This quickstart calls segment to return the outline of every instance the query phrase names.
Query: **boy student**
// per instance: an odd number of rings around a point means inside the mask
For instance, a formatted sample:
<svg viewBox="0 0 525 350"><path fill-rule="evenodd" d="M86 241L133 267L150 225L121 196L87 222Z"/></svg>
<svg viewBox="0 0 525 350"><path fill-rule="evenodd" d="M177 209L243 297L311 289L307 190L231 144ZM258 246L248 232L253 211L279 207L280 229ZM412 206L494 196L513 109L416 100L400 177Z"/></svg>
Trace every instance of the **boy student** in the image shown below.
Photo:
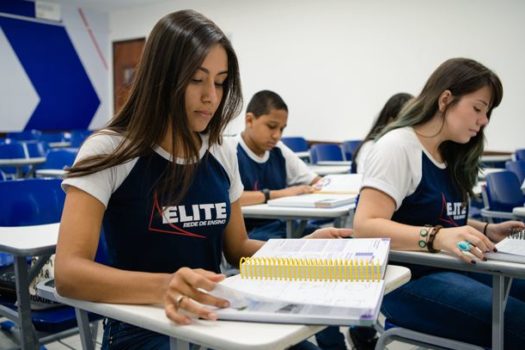
<svg viewBox="0 0 525 350"><path fill-rule="evenodd" d="M247 205L265 203L269 200L284 197L312 193L315 189L311 186L321 178L312 171L308 167L296 154L280 141L288 120L288 107L281 97L276 93L268 90L264 90L256 93L249 102L246 111L244 131L236 137L234 144L236 148L240 174L244 189L240 199L241 205ZM267 240L271 238L286 238L286 225L284 221L278 220L244 219L250 238L254 239ZM306 233L312 232L316 227L309 225L305 228Z"/></svg>
<svg viewBox="0 0 525 350"><path fill-rule="evenodd" d="M292 151L280 141L288 119L288 107L281 97L277 93L267 90L256 92L247 106L244 131L236 137L234 144L236 148L240 174L244 189L240 199L241 205L264 203L271 199L310 193L314 191L313 185L321 178L309 169L305 163ZM250 239L266 240L273 238L286 238L286 223L281 220L268 220L244 219ZM329 327L316 335L317 344L323 349L346 349L344 337L339 331L338 327ZM318 227L310 224L305 229L305 234L312 232Z"/></svg>

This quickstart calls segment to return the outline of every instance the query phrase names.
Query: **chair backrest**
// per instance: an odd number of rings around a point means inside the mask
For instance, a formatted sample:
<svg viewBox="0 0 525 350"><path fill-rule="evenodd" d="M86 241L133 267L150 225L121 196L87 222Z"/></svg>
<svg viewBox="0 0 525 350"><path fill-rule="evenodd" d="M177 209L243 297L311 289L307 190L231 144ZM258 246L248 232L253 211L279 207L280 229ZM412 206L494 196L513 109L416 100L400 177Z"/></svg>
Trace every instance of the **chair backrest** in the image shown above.
<svg viewBox="0 0 525 350"><path fill-rule="evenodd" d="M37 157L46 157L49 147L46 142L38 141L28 141L24 142L26 149L28 157L32 158Z"/></svg>
<svg viewBox="0 0 525 350"><path fill-rule="evenodd" d="M516 161L507 161L505 164L505 168L510 171L514 173L517 176L520 183L523 183L525 179L525 160L518 160Z"/></svg>
<svg viewBox="0 0 525 350"><path fill-rule="evenodd" d="M34 140L38 140L42 134L41 131L37 130L23 130L25 131L15 132L11 132L6 135L8 138L20 141Z"/></svg>
<svg viewBox="0 0 525 350"><path fill-rule="evenodd" d="M27 158L27 153L25 148L23 144L15 141L15 142L0 144L0 159L8 160L11 159L20 159ZM4 173L12 178L16 177L17 172L17 168L12 166L0 166L0 170L4 172ZM26 166L21 168L23 173L27 171L28 167Z"/></svg>
<svg viewBox="0 0 525 350"><path fill-rule="evenodd" d="M362 142L362 140L348 140L342 142L341 147L345 156L345 160L350 161L354 158L353 157L354 153L357 148Z"/></svg>
<svg viewBox="0 0 525 350"><path fill-rule="evenodd" d="M489 209L495 211L512 212L513 208L525 205L524 204L524 199L517 176L513 173L509 171L502 171L498 172L490 173L486 175L486 198Z"/></svg>
<svg viewBox="0 0 525 350"><path fill-rule="evenodd" d="M39 166L38 168L43 169L62 169L72 166L76 157L78 150L77 148L63 148L61 149L52 149L48 151L47 155L46 162Z"/></svg>
<svg viewBox="0 0 525 350"><path fill-rule="evenodd" d="M518 160L525 160L525 149L517 149L515 152L515 159Z"/></svg>
<svg viewBox="0 0 525 350"><path fill-rule="evenodd" d="M320 161L344 161L342 150L339 145L335 144L314 144L310 149L310 155L311 161L314 165Z"/></svg>
<svg viewBox="0 0 525 350"><path fill-rule="evenodd" d="M24 179L22 180L16 180L0 182L0 215L0 226L18 226L43 224L59 222L64 204L65 195L61 187L61 179Z"/></svg>
<svg viewBox="0 0 525 350"><path fill-rule="evenodd" d="M39 139L39 140L47 142L61 142L66 141L66 137L65 137L64 133L60 132L55 132L53 133L42 133Z"/></svg>
<svg viewBox="0 0 525 350"><path fill-rule="evenodd" d="M308 143L305 138L301 137L290 136L286 137L282 137L281 140L285 145L293 151L296 152L301 152L308 151L309 147Z"/></svg>

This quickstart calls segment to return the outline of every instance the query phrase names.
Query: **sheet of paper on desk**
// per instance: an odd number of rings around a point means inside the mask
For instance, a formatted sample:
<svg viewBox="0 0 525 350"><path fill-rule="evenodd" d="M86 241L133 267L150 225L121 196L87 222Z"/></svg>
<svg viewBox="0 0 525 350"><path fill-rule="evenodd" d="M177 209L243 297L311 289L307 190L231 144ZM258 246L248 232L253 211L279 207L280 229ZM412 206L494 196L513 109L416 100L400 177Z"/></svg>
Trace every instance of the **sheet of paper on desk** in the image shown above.
<svg viewBox="0 0 525 350"><path fill-rule="evenodd" d="M487 258L498 260L507 261L512 262L525 263L525 240L508 237L496 244L496 248L499 249L497 253L490 252L485 254Z"/></svg>
<svg viewBox="0 0 525 350"><path fill-rule="evenodd" d="M325 176L316 183L313 186L318 193L343 194L356 194L359 192L362 180L362 174L334 174Z"/></svg>

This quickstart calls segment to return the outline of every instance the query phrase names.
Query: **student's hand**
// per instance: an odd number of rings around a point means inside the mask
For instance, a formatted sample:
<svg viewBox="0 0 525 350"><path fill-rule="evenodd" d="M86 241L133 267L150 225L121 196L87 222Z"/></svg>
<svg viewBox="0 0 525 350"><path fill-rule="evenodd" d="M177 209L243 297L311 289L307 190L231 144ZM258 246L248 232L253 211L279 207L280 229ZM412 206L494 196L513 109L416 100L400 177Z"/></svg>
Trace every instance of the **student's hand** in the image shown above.
<svg viewBox="0 0 525 350"><path fill-rule="evenodd" d="M494 251L495 247L488 237L484 236L481 232L470 226L460 226L462 227L442 228L435 237L433 247L438 250L445 250L455 254L467 263L475 263L471 255L466 254L457 247L458 242L465 241L469 242L472 246L469 252L473 255L481 260L487 260L484 256L484 252Z"/></svg>
<svg viewBox="0 0 525 350"><path fill-rule="evenodd" d="M487 236L490 240L497 243L506 237L511 234L516 230L521 230L525 229L525 223L518 221L507 221L496 224L489 223L486 230Z"/></svg>
<svg viewBox="0 0 525 350"><path fill-rule="evenodd" d="M323 228L317 230L310 234L303 237L304 238L310 239L329 238L347 238L352 237L353 233L353 229L344 228L340 229L336 228Z"/></svg>
<svg viewBox="0 0 525 350"><path fill-rule="evenodd" d="M292 196L304 194L313 193L315 188L309 185L299 185L297 186L292 186L284 189L280 191L283 197L286 196Z"/></svg>
<svg viewBox="0 0 525 350"><path fill-rule="evenodd" d="M203 319L216 320L218 315L200 304L213 305L219 307L226 307L229 305L228 300L217 298L199 290L199 288L207 291L211 291L217 283L223 280L226 276L201 269L192 269L184 267L176 271L169 282L164 299L164 304L166 316L171 320L178 324L182 325L191 323L191 319L188 315L188 313Z"/></svg>

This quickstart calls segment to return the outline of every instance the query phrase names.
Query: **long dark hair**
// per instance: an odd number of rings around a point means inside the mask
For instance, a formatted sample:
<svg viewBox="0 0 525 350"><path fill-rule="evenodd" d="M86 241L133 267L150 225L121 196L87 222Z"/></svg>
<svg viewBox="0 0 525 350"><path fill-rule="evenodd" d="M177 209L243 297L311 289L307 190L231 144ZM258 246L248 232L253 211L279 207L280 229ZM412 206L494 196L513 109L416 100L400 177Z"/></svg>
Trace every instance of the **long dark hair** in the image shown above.
<svg viewBox="0 0 525 350"><path fill-rule="evenodd" d="M441 94L447 90L451 92L453 99L442 113L443 123L445 123L445 117L449 108L457 104L463 96L474 92L486 86L490 88L492 93L487 114L489 118L493 109L500 104L503 94L503 88L500 80L496 74L478 62L468 58L453 58L444 62L434 71L417 97L407 103L400 113L397 120L387 126L383 131L380 136L393 129L410 126L415 126L426 123L434 117L439 110L438 100ZM471 194L479 172L479 160L483 152L484 144L484 127L482 127L475 137L471 138L468 143L462 144L451 141L445 141L439 146L439 150L446 164L449 172L456 186L461 192L466 202L467 194Z"/></svg>
<svg viewBox="0 0 525 350"><path fill-rule="evenodd" d="M400 111L407 101L414 97L411 94L402 92L403 93L397 93L390 97L383 107L373 124L373 125L366 136L356 149L352 157L352 167L354 167L354 163L356 162L358 154L364 143L371 140L374 140L385 127L389 123L396 119ZM357 170L357 162L355 168Z"/></svg>
<svg viewBox="0 0 525 350"><path fill-rule="evenodd" d="M109 123L106 130L123 135L125 141L120 144L112 154L102 154L82 160L69 170L69 176L81 176L93 173L151 153L153 146L159 143L169 128L173 131L172 147L175 151L176 144L183 147L177 151L189 160L199 160L199 145L193 137L194 133L189 127L185 110L185 90L194 74L200 66L211 48L218 43L226 50L228 61L228 75L223 87L223 97L215 114L204 132L209 134L209 146L222 142L221 135L225 127L240 111L242 100L238 60L229 40L216 24L199 13L192 10L183 10L166 15L157 22L148 38L129 97L122 109ZM178 166L172 162L161 184L159 192L168 193L168 198L178 201L183 197L190 184L198 163L189 161L186 166Z"/></svg>

